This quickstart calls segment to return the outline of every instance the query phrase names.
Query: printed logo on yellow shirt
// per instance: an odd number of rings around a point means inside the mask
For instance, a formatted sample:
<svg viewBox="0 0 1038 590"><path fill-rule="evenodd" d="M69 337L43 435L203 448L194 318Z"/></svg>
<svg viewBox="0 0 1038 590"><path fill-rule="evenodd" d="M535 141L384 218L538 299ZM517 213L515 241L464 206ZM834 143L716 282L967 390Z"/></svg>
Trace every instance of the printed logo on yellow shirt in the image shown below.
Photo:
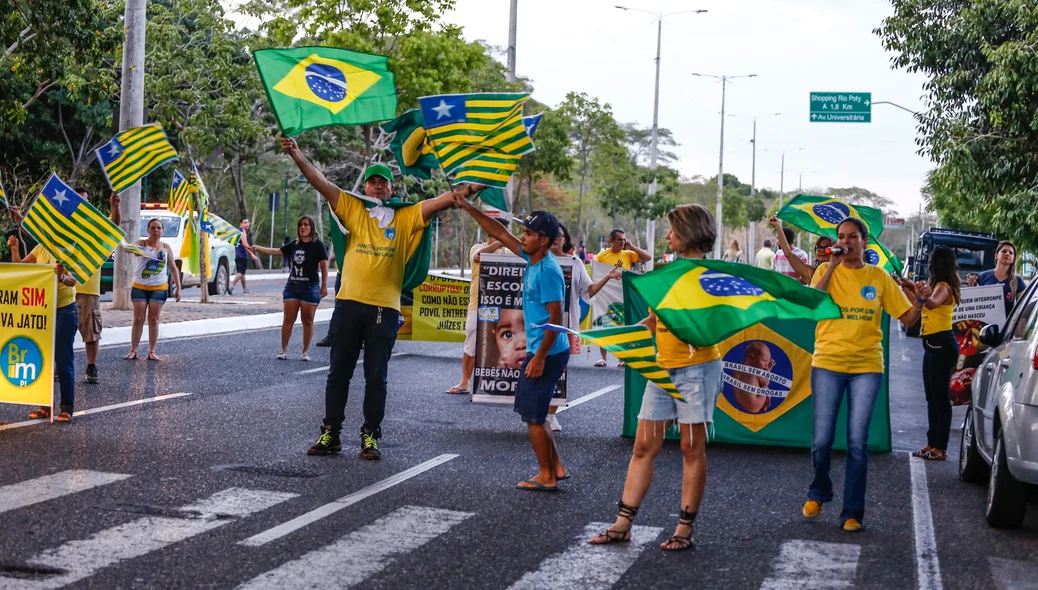
<svg viewBox="0 0 1038 590"><path fill-rule="evenodd" d="M872 286L864 286L861 290L861 296L865 299L871 301L875 299L877 295L876 289Z"/></svg>
<svg viewBox="0 0 1038 590"><path fill-rule="evenodd" d="M384 236L389 240L395 240L396 230L394 227L387 227L384 231Z"/></svg>

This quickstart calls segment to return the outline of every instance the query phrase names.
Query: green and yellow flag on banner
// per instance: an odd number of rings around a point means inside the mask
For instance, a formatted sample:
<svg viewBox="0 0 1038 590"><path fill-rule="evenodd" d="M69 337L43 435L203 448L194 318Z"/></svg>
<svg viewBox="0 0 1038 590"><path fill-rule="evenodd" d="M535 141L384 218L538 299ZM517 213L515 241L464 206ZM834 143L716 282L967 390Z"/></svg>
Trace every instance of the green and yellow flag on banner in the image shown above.
<svg viewBox="0 0 1038 590"><path fill-rule="evenodd" d="M261 49L252 53L273 111L284 134L290 136L307 129L333 125L356 125L389 120L395 116L397 100L393 73L388 69L388 57L332 47L311 46L287 49Z"/></svg>
<svg viewBox="0 0 1038 590"><path fill-rule="evenodd" d="M640 294L663 322L680 340L695 347L704 347L718 343L729 336L765 319L809 319L817 321L842 317L841 312L828 293L804 286L797 280L773 271L748 265L714 260L681 258L657 270L630 279L632 288Z"/></svg>
<svg viewBox="0 0 1038 590"><path fill-rule="evenodd" d="M169 142L161 126L157 122L119 132L111 141L94 150L113 191L117 193L123 192L143 177L164 164L178 158L177 152Z"/></svg>
<svg viewBox="0 0 1038 590"><path fill-rule="evenodd" d="M529 98L528 93L481 93L464 95L438 95L419 98L419 104L427 135L427 139L433 147L445 173L459 182L476 183L503 189L515 170L522 155L535 149L522 118L522 107Z"/></svg>
<svg viewBox="0 0 1038 590"><path fill-rule="evenodd" d="M868 228L870 236L878 237L883 230L883 212L873 207L850 205L841 200L830 197L799 194L787 202L776 214L779 219L808 232L837 239L836 229L840 222L849 217L855 217L862 220Z"/></svg>
<svg viewBox="0 0 1038 590"><path fill-rule="evenodd" d="M56 259L62 262L66 269L81 284L94 275L124 237L122 230L60 179L57 175L52 173L48 181L25 216L21 226Z"/></svg>

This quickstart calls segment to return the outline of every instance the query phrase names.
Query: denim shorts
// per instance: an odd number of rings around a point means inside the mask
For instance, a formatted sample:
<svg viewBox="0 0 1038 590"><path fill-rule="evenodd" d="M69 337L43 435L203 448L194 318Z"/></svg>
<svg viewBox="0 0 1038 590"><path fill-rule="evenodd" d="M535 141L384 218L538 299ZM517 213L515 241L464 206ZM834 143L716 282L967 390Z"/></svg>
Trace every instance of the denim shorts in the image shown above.
<svg viewBox="0 0 1038 590"><path fill-rule="evenodd" d="M296 300L313 305L319 305L321 299L320 294L320 282L311 283L307 282L295 282L289 281L285 286L283 293L283 298L285 301Z"/></svg>
<svg viewBox="0 0 1038 590"><path fill-rule="evenodd" d="M545 357L544 368L541 376L535 379L527 378L525 372L528 364L534 355L528 353L519 370L520 374L514 402L514 411L520 414L521 420L529 424L544 424L559 380L562 376L569 362L570 354L568 350Z"/></svg>
<svg viewBox="0 0 1038 590"><path fill-rule="evenodd" d="M685 401L679 401L651 381L647 383L638 418L647 421L675 421L682 424L712 423L714 410L718 396L722 388L722 363L719 359L703 363L667 371L678 392L682 394Z"/></svg>
<svg viewBox="0 0 1038 590"><path fill-rule="evenodd" d="M132 287L131 290L131 302L163 303L167 300L168 292L166 289L158 290L148 290Z"/></svg>

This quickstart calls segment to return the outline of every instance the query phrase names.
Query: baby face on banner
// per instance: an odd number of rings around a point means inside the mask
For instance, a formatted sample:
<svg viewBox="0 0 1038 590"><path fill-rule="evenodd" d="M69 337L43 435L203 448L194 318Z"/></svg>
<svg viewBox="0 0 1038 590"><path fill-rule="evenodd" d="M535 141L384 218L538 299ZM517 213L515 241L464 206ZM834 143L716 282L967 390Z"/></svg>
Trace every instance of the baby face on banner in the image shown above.
<svg viewBox="0 0 1038 590"><path fill-rule="evenodd" d="M500 318L494 328L494 334L499 356L496 366L502 368L519 369L527 353L527 343L524 320L523 311L518 309L501 309Z"/></svg>

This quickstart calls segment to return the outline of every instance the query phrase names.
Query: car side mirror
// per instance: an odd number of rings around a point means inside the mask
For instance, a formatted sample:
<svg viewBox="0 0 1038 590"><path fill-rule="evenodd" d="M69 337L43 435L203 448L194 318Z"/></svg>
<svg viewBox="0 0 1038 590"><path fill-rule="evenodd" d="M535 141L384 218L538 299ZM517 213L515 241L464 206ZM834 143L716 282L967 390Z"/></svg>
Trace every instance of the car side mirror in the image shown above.
<svg viewBox="0 0 1038 590"><path fill-rule="evenodd" d="M1002 338L999 325L995 324L989 324L981 329L979 336L980 343L993 348L1001 344Z"/></svg>

